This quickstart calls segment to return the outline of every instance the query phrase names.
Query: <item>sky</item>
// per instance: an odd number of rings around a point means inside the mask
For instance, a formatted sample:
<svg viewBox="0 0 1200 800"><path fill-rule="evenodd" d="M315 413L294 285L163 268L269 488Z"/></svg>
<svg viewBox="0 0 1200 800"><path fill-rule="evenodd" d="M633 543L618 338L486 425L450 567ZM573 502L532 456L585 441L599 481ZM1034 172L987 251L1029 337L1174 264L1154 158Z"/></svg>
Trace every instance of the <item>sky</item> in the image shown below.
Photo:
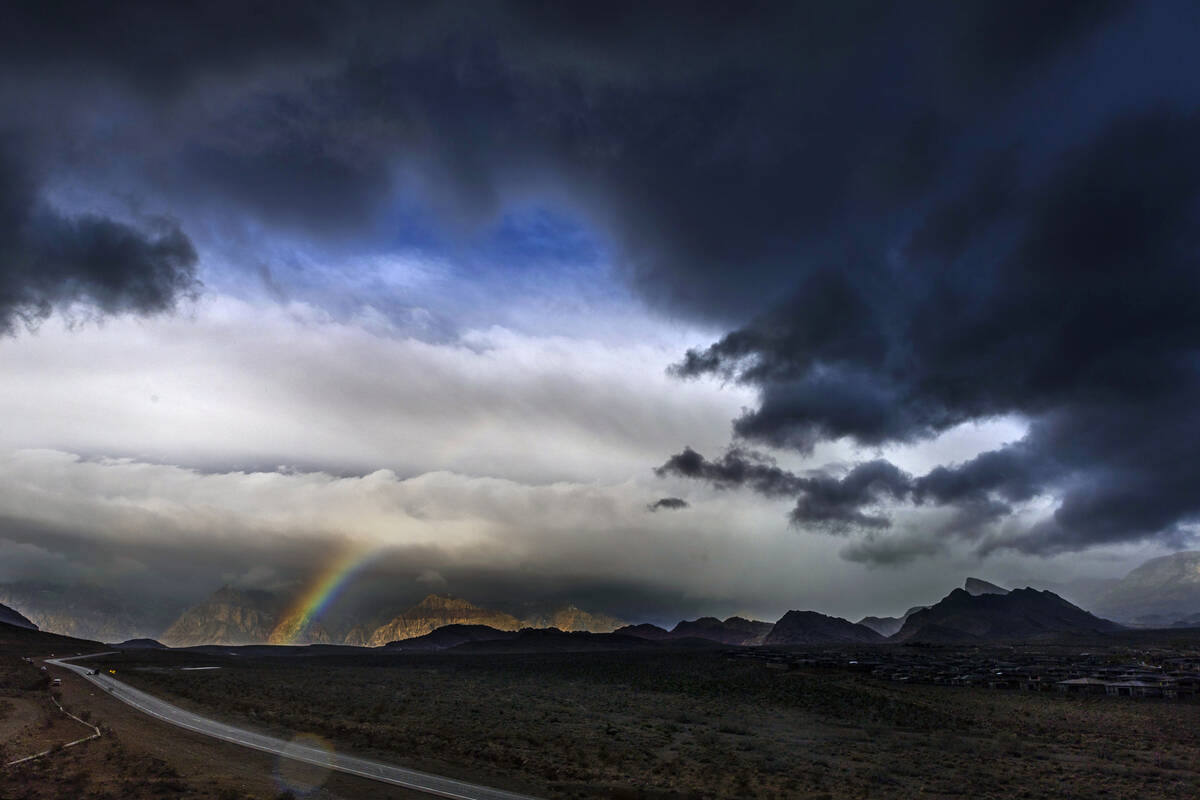
<svg viewBox="0 0 1200 800"><path fill-rule="evenodd" d="M226 584L296 593L346 552L369 553L362 584L399 602L435 590L512 608L567 602L641 621L740 613L773 620L791 607L844 615L889 614L939 598L966 576L1063 588L1122 574L1147 558L1195 546L1200 516L1200 98L1199 9L1185 2L985 2L869 3L47 3L7 6L0 15L0 582L88 583L189 603Z"/></svg>

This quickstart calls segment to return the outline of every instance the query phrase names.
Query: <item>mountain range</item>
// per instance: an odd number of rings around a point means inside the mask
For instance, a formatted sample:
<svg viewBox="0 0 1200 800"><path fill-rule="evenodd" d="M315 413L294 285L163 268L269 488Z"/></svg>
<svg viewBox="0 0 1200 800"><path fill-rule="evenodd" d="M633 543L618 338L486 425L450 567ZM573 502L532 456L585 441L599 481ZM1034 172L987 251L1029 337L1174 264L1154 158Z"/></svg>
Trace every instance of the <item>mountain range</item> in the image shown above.
<svg viewBox="0 0 1200 800"><path fill-rule="evenodd" d="M669 631L658 626L646 623L626 626L614 629L615 633L653 641L660 641L690 639L702 639L734 646L751 646L761 644L773 627L772 623L752 620L737 616L732 616L723 621L714 617L702 617L692 621L684 620L679 622Z"/></svg>
<svg viewBox="0 0 1200 800"><path fill-rule="evenodd" d="M341 619L317 619L304 626L304 617L296 613L289 615L280 597L271 593L227 587L220 589L203 602L186 610L158 638L168 646L275 644L344 644L356 646L379 647L391 642L416 639L448 625L481 626L503 631L516 631L526 628L550 628L608 633L621 626L623 622L607 615L589 613L569 604L549 612L523 620L505 612L479 607L461 598L431 594L416 604L378 623L357 623Z"/></svg>
<svg viewBox="0 0 1200 800"><path fill-rule="evenodd" d="M1120 580L1107 582L1088 612L1052 592L1028 588L1009 591L993 583L972 577L933 606L916 606L897 616L867 616L856 623L810 611L790 611L775 623L736 617L683 620L670 629L647 623L628 625L607 614L585 611L570 603L548 611L521 612L521 616L473 604L461 598L432 593L414 605L389 612L369 606L356 612L325 613L310 622L305 616L289 611L289 599L270 592L224 587L186 610L91 585L69 587L31 582L0 584L0 621L88 639L113 642L153 637L170 646L222 645L320 644L381 647L396 642L412 647L442 648L477 641L496 641L496 632L512 635L525 629L552 629L617 635L633 641L708 641L733 646L867 642L945 642L1034 637L1063 633L1095 633L1118 629L1117 623L1145 627L1200 626L1200 551L1188 551L1147 561ZM600 642L576 638L571 646L594 646Z"/></svg>
<svg viewBox="0 0 1200 800"><path fill-rule="evenodd" d="M909 609L902 615L898 617L885 617L867 616L860 620L858 624L868 627L885 637L890 637L898 633L909 617L917 612L928 608L928 606L916 606ZM1008 590L987 581L969 576L964 582L963 589L970 595L990 594L1005 594Z"/></svg>
<svg viewBox="0 0 1200 800"><path fill-rule="evenodd" d="M887 637L869 626L812 611L791 610L773 624L733 616L723 621L713 617L682 621L670 630L646 623L621 627L611 634L565 634L553 628L524 628L518 632L482 624L453 624L388 644L399 650L430 650L451 648L494 652L536 648L586 650L631 646L635 642L707 642L736 646L816 646L897 643L949 643L1036 638L1064 634L1102 634L1120 630L1122 626L1081 609L1053 593L1029 588L1009 591L988 582L970 579L933 606L913 608L906 614L898 631ZM439 609L448 598L437 598Z"/></svg>
<svg viewBox="0 0 1200 800"><path fill-rule="evenodd" d="M1081 634L1104 633L1120 630L1122 626L1109 620L1098 617L1070 603L1052 592L1026 588L1001 593L989 592L973 594L961 588L956 589L936 604L909 616L899 631L891 637L892 641L903 642L953 643L973 640L1028 639L1053 634Z"/></svg>
<svg viewBox="0 0 1200 800"><path fill-rule="evenodd" d="M268 643L283 610L281 602L275 595L264 591L237 589L227 586L221 588L203 602L186 610L157 638L168 646L183 647L204 644L238 645ZM314 641L324 643L325 633L318 625L317 630L309 632Z"/></svg>
<svg viewBox="0 0 1200 800"><path fill-rule="evenodd" d="M920 610L927 608L927 606L916 606L907 610L901 617L885 617L867 616L860 620L857 624L870 628L885 637L889 637L899 631L908 617Z"/></svg>
<svg viewBox="0 0 1200 800"><path fill-rule="evenodd" d="M878 643L884 641L884 637L867 626L853 623L841 618L829 616L813 611L801 611L793 610L788 612L773 626L763 643L768 646L789 645L817 645L847 643Z"/></svg>
<svg viewBox="0 0 1200 800"><path fill-rule="evenodd" d="M988 582L971 578L933 606L912 608L901 617L868 619L858 623L808 610L790 610L774 624L735 616L722 620L711 616L681 621L669 630L652 624L622 625L614 617L586 612L572 605L523 620L505 612L480 607L464 599L434 593L377 625L318 619L301 629L300 616L287 614L283 600L270 592L222 587L204 601L184 611L159 637L164 645L177 647L294 644L386 646L402 650L439 650L453 647L492 651L537 647L556 649L589 650L632 646L639 642L708 642L731 646L770 646L892 643L948 643L1037 637L1056 634L1093 634L1118 630L1121 626L1080 609L1052 592L1029 588L1010 591ZM7 613L14 624L36 627L16 611L0 605L0 617Z"/></svg>
<svg viewBox="0 0 1200 800"><path fill-rule="evenodd" d="M1149 560L1133 570L1105 591L1092 603L1092 607L1099 613L1128 624L1152 627L1165 627L1177 624L1200 624L1200 573L1200 551L1185 551Z"/></svg>
<svg viewBox="0 0 1200 800"><path fill-rule="evenodd" d="M112 642L159 634L182 612L182 604L157 598L150 600L125 591L83 583L69 585L35 581L21 581L0 584L0 602L16 609L41 629L80 639Z"/></svg>

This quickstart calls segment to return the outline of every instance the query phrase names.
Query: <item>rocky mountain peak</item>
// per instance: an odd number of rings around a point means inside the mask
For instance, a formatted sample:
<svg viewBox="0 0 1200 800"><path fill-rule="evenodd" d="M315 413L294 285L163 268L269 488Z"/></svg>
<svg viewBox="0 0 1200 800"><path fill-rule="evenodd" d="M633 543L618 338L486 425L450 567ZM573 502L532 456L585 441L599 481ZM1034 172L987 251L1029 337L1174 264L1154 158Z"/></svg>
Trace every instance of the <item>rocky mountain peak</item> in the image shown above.
<svg viewBox="0 0 1200 800"><path fill-rule="evenodd" d="M853 642L867 643L883 641L883 637L871 628L837 617L828 616L814 611L791 610L778 620L765 638L764 643L768 645L848 643Z"/></svg>
<svg viewBox="0 0 1200 800"><path fill-rule="evenodd" d="M972 577L968 577L964 583L963 589L971 595L976 596L986 594L1007 594L1008 590L990 582L980 579Z"/></svg>

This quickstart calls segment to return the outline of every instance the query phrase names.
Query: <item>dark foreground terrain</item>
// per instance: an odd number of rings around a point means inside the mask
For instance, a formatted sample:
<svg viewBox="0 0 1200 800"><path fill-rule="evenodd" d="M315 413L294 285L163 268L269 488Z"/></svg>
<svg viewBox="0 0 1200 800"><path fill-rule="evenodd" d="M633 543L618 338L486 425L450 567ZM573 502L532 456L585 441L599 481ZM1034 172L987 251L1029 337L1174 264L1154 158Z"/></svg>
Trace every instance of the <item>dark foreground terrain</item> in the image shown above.
<svg viewBox="0 0 1200 800"><path fill-rule="evenodd" d="M309 800L396 800L423 797L378 783L336 773L315 775L301 766L159 722L98 691L80 677L53 667L42 673L40 660L43 656L93 652L106 649L100 644L0 624L0 765L0 788L0 800L160 800L186 798L197 800L287 800L302 796ZM63 746L92 735L94 723L103 735L69 747ZM45 756L12 766L11 761L47 751ZM70 719L54 704L55 700L85 723ZM51 685L55 676L63 680L60 687ZM319 784L319 788L305 794L304 789Z"/></svg>
<svg viewBox="0 0 1200 800"><path fill-rule="evenodd" d="M727 648L652 651L533 654L428 654L291 657L226 656L172 651L130 652L105 659L121 679L192 709L271 733L316 735L337 748L405 765L560 798L924 797L929 798L1193 798L1200 792L1200 707L1193 698L1147 699L898 683L852 669L774 663L731 657ZM1110 647L1113 664L1138 658L1140 651L1128 643ZM1171 652L1196 647L1184 637Z"/></svg>

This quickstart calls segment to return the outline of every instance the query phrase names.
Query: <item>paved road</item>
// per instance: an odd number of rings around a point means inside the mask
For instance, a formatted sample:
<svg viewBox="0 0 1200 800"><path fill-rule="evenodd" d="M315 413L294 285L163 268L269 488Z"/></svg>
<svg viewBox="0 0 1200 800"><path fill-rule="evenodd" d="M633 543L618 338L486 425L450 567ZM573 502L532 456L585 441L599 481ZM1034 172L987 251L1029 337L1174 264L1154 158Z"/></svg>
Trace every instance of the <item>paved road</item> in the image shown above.
<svg viewBox="0 0 1200 800"><path fill-rule="evenodd" d="M132 687L105 673L90 675L90 669L69 662L102 654L51 659L46 662L73 671L120 700L147 714L177 726L240 745L342 772L454 800L536 800L532 797L365 759L325 751L320 748L283 740L228 725L185 710Z"/></svg>

